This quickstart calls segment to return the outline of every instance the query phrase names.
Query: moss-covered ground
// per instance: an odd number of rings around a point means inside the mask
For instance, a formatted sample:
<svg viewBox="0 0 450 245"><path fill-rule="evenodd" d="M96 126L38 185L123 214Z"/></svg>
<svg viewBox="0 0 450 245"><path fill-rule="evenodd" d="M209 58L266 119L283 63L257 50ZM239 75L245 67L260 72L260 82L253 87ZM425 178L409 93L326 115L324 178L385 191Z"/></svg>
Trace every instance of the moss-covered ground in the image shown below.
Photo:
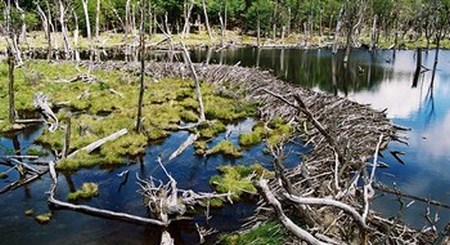
<svg viewBox="0 0 450 245"><path fill-rule="evenodd" d="M91 76L95 77L96 81L88 83L82 81L67 83L68 80L87 72L85 67L77 68L75 64L69 63L50 63L43 61L27 61L24 66L15 70L15 104L20 117L24 117L25 113L36 110L33 104L33 97L36 92L41 92L48 96L54 110L61 123L65 125L67 117L71 117L71 135L69 153L81 148L97 140L107 136L123 128L127 128L129 133L112 142L107 143L94 153L81 152L74 157L61 162L57 167L62 170L76 170L83 167L91 167L99 165L107 166L125 163L127 157L143 154L149 142L167 137L182 123L196 121L198 112L192 80L172 79L155 80L149 77L145 78L146 91L144 95L143 118L143 131L139 133L134 132L136 120L139 88L139 77L129 73L118 71L107 71L96 70L91 72ZM202 92L208 124L200 125L197 129L203 139L209 139L226 129L225 124L232 121L242 119L253 115L255 111L254 105L231 98L220 96L216 89L210 84L202 83ZM63 151L64 131L62 127L55 132L45 132L38 138L37 142L59 152ZM0 103L8 106L8 70L5 62L0 62ZM0 109L0 131L7 131L10 127L8 120L8 107L3 105Z"/></svg>

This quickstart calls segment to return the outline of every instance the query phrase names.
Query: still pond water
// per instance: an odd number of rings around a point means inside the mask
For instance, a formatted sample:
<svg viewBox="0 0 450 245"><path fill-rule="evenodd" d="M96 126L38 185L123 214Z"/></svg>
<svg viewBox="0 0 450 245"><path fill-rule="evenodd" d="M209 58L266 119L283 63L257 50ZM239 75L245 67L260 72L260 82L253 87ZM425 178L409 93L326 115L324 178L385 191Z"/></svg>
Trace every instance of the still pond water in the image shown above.
<svg viewBox="0 0 450 245"><path fill-rule="evenodd" d="M333 58L329 50L260 50L245 48L219 52L193 51L193 60L201 62L208 60L212 63L236 64L270 70L281 79L319 91L345 97L360 103L369 104L380 110L387 109L387 113L394 123L412 129L404 134L408 137L408 146L393 141L384 152L381 160L390 167L379 170L378 179L389 186L395 186L409 194L431 198L444 203L450 204L450 81L450 51L440 51L438 64L434 73L430 71L421 74L417 86L412 86L415 67L415 53L410 51L378 51L373 56L365 50L353 50L347 70L341 64L342 58L340 54ZM57 211L49 225L38 225L33 218L24 216L24 211L31 208L37 213L48 212L45 192L49 189L50 179L44 178L24 188L3 194L0 199L0 244L87 244L158 244L160 229L153 227L144 227L82 215L71 211ZM84 182L92 181L99 184L100 196L85 203L91 205L146 216L147 212L143 206L135 179L136 172L142 177L151 176L165 180L164 175L156 162L156 156L169 156L188 135L187 131L174 134L163 142L149 146L141 164L132 162L127 166L112 170L83 170L71 176L59 176L58 196L63 200L72 184L78 187ZM263 153L263 144L249 150L242 158L237 160L225 159L220 156L201 158L195 156L192 148L188 148L183 154L165 165L177 180L181 188L191 188L197 191L210 191L208 184L209 177L217 173L217 167L224 164L250 164L258 161L269 168L272 160ZM425 212L426 205L416 202L407 209L400 210L400 204L395 196L384 194L375 199L374 207L388 217L400 217L409 224L421 229L426 223L422 216ZM237 229L244 219L251 216L254 205L249 203L240 203L213 211L210 226L221 231L229 231ZM204 216L200 215L192 221L180 222L170 227L171 234L175 237L178 244L192 244L198 241L194 223L204 224ZM229 126L229 132L218 136L210 145L214 145L226 136L236 143L239 133L250 131L254 121L250 119ZM15 135L24 153L42 131L40 127ZM450 210L443 208L430 207L432 214L438 212L441 219L437 227L442 228L450 219ZM12 138L0 138L0 155L7 154L14 144ZM432 69L435 55L433 50L423 55L423 65ZM292 167L299 162L299 155L291 154L288 158L287 167ZM392 151L404 152L401 163L391 155ZM130 172L128 179L116 176L127 168ZM18 176L10 175L9 179L0 181L0 188ZM297 151L308 152L297 145L291 145ZM6 171L4 167L0 166L0 171ZM335 76L333 80L333 65ZM406 204L411 200L405 199Z"/></svg>

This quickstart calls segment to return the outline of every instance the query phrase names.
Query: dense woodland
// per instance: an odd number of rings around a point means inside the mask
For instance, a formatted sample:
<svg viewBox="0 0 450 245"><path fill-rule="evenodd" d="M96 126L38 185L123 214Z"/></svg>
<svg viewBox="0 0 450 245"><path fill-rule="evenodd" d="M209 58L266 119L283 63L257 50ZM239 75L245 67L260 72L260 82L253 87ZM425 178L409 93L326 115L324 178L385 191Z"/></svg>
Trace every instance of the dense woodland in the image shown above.
<svg viewBox="0 0 450 245"><path fill-rule="evenodd" d="M1 32L23 37L25 31L44 30L62 32L78 31L85 37L95 30L96 36L100 32L110 31L128 33L139 28L141 8L145 8L145 28L150 34L166 30L173 34L199 31L199 26L221 30L236 30L243 34L273 38L281 38L293 33L315 36L332 35L340 31L344 37L350 36L349 41L357 45L359 35L371 36L371 45L375 45L381 37L392 39L424 39L427 47L440 41L448 33L450 1L446 0L284 0L164 0L149 0L145 2L134 0L60 0L56 1L42 0L4 0L2 7L2 19Z"/></svg>

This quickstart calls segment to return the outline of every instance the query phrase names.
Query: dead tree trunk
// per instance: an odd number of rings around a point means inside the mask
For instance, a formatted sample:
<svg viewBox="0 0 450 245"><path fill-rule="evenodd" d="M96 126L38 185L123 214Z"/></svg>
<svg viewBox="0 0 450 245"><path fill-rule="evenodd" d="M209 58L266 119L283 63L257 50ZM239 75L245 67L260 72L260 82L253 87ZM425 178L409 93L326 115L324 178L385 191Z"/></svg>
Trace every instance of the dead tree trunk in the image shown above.
<svg viewBox="0 0 450 245"><path fill-rule="evenodd" d="M343 5L340 10L339 15L338 17L335 31L333 44L332 51L333 54L336 54L338 50L339 36L340 31L342 26L342 19L344 11Z"/></svg>
<svg viewBox="0 0 450 245"><path fill-rule="evenodd" d="M377 28L376 29L377 25L377 17L379 16L375 15L373 20L373 24L371 34L371 43L369 47L369 51L371 51L371 52L375 50L376 46L376 34L377 36L376 32Z"/></svg>
<svg viewBox="0 0 450 245"><path fill-rule="evenodd" d="M190 19L192 10L194 5L193 1L189 0L186 7L184 29L183 27L182 35L183 37L190 32Z"/></svg>
<svg viewBox="0 0 450 245"><path fill-rule="evenodd" d="M74 17L75 23L74 38L74 44L75 48L74 53L77 64L81 61L79 53L78 39L79 37L79 24L78 17L75 11L73 11L73 15Z"/></svg>
<svg viewBox="0 0 450 245"><path fill-rule="evenodd" d="M68 39L67 26L65 20L65 9L62 0L59 0L59 11L60 16L59 20L63 37L64 45L64 52L65 59L68 59L70 55L70 44Z"/></svg>
<svg viewBox="0 0 450 245"><path fill-rule="evenodd" d="M100 59L100 55L99 51L100 41L99 32L100 26L99 28L100 10L100 0L97 0L96 3L96 7L95 32L95 36L96 42L95 51L96 55L95 56L97 61L101 60Z"/></svg>
<svg viewBox="0 0 450 245"><path fill-rule="evenodd" d="M82 0L82 3L85 16L86 25L86 29L89 45L89 60L90 58L89 72L90 72L93 59L93 53L92 42L92 38L91 31L89 14L88 9L88 1L90 0Z"/></svg>
<svg viewBox="0 0 450 245"><path fill-rule="evenodd" d="M25 12L19 5L19 4L18 0L14 0L15 6L17 10L18 10L20 14L20 18L22 22L21 31L20 35L19 36L20 40L25 41L23 42L27 43L26 32L26 21Z"/></svg>
<svg viewBox="0 0 450 245"><path fill-rule="evenodd" d="M13 53L10 47L9 46L7 51L8 55L9 75L9 120L12 126L15 122L15 101L14 94L15 96L14 89L14 75L15 61Z"/></svg>
<svg viewBox="0 0 450 245"><path fill-rule="evenodd" d="M51 35L50 24L46 14L45 13L39 4L38 3L36 4L38 13L41 19L47 41L47 59L49 62L52 56L51 37Z"/></svg>
<svg viewBox="0 0 450 245"><path fill-rule="evenodd" d="M413 79L412 87L414 88L417 87L418 83L419 76L421 71L422 63L422 50L421 48L417 48L416 51L416 67Z"/></svg>
<svg viewBox="0 0 450 245"><path fill-rule="evenodd" d="M257 6L257 12L256 10L257 14L257 46L259 49L260 45L260 21L259 6Z"/></svg>
<svg viewBox="0 0 450 245"><path fill-rule="evenodd" d="M199 108L200 120L198 121L202 122L206 120L202 98L200 82L196 72L193 64L190 58L190 57L189 53L184 44L184 42L181 42L181 43L184 53L185 60L187 64L188 64L195 82L195 91Z"/></svg>
<svg viewBox="0 0 450 245"><path fill-rule="evenodd" d="M52 31L55 32L55 30L54 26L52 22L52 18L50 8L49 3L47 0L46 3L47 18L48 24L48 39L47 41L48 55L47 57L49 61L53 55L53 49L52 45L56 50L58 46L56 39L54 41L54 45L53 46L52 44L52 37L51 35Z"/></svg>
<svg viewBox="0 0 450 245"><path fill-rule="evenodd" d="M141 123L143 101L144 91L145 66L145 28L144 24L145 18L145 8L146 10L145 4L146 6L145 1L142 1L140 6L141 10L141 15L140 36L140 65L141 63L140 84L139 96L138 107L137 120L136 127L136 131L139 132L141 131Z"/></svg>
<svg viewBox="0 0 450 245"><path fill-rule="evenodd" d="M207 30L209 37L210 41L211 40L213 39L208 17L206 5L205 0L202 0L202 6L205 19L205 22Z"/></svg>

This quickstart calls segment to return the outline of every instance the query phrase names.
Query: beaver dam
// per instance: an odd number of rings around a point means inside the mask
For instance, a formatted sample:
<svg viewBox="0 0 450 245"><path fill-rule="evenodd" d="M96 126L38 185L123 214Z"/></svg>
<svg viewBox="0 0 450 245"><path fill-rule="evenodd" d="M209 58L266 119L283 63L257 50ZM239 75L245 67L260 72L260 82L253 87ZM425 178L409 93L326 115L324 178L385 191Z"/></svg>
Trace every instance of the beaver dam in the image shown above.
<svg viewBox="0 0 450 245"><path fill-rule="evenodd" d="M256 69L231 66L150 62L145 65L145 94L142 110L142 131L134 132L137 108L139 64L126 62L81 63L79 69L72 63L54 64L31 61L19 69L16 100L19 119L13 129L18 130L18 125L44 121L48 126L26 151L14 143L14 150L1 157L3 176L18 179L3 185L1 193L7 196L19 188L28 188L35 181L44 181L48 189L40 191L48 203L48 211L34 216L42 224L56 222L61 209L108 219L134 223L145 227L145 231L152 234L152 243L214 243L218 238L213 222L216 209L233 207L242 208L242 203L257 202L257 206L250 205L245 208L256 209L241 227L241 232L220 236L221 243L230 244L243 244L255 241L260 244L272 243L277 244L304 241L311 244L427 243L444 239L431 229L415 230L398 221L382 217L370 208L378 184L376 178L377 168L383 165L377 159L380 150L393 140L402 140L396 133L403 128L392 125L384 113L339 97L326 95L279 81L267 72ZM196 188L177 178L174 161L182 161L186 153L207 159L219 155L232 164L220 164L220 173L209 180L210 188ZM97 178L110 183L104 178L123 178L137 183L131 192L139 191L139 205L145 207L145 211L135 214L96 199L110 194L104 194ZM70 175L79 171L93 171L99 168L109 171L121 168L113 177L92 175L88 181L72 181ZM255 147L265 155L259 163L240 168L233 159L248 156ZM147 150L159 142L164 149L164 143L180 131L185 132L183 137L177 139L173 152L157 152ZM161 175L129 174L134 162L142 168L160 169ZM253 118L247 131L240 131L234 142L232 124ZM176 234L176 229L187 224L193 231L188 239ZM190 77L200 81L204 108L199 107L198 93ZM65 178L70 194L58 187ZM6 97L6 87L2 84L2 105ZM7 125L4 108L0 124ZM26 210L24 214L33 216L34 210ZM37 119L37 111L44 116ZM82 219L83 215L73 216Z"/></svg>

